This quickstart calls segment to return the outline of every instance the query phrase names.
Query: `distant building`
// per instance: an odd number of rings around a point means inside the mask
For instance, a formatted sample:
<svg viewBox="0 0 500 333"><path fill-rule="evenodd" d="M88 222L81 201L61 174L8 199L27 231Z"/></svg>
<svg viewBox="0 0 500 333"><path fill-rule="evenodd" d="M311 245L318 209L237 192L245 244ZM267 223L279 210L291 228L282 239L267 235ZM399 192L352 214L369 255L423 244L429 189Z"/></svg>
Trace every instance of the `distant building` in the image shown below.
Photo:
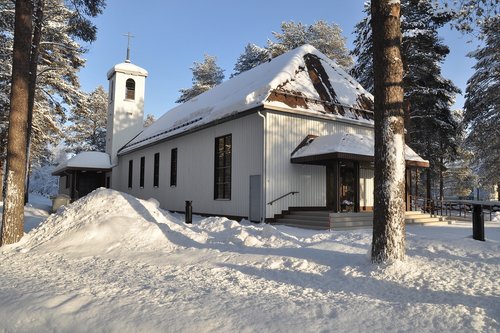
<svg viewBox="0 0 500 333"><path fill-rule="evenodd" d="M373 132L373 96L362 88L354 79L331 60L310 45L305 45L237 76L167 112L149 127L143 128L144 85L147 71L130 63L117 64L108 73L110 99L109 104L106 153L110 156L112 171L104 170L109 187L146 199L153 197L159 201L162 208L183 212L186 200L192 201L194 213L246 218L255 221L271 220L289 207L328 209L336 212L349 211L371 211L373 206ZM406 146L406 168L428 167L428 163ZM57 173L65 177L64 171Z"/></svg>

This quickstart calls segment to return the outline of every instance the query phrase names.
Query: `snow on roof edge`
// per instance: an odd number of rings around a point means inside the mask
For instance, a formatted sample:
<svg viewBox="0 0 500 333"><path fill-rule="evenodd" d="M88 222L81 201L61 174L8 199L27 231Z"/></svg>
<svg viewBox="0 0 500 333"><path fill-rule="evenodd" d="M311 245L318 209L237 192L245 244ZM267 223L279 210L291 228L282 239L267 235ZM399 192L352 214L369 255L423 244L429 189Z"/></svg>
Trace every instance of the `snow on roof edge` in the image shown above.
<svg viewBox="0 0 500 333"><path fill-rule="evenodd" d="M62 162L57 166L53 169L52 175L57 175L63 172L67 169L71 168L92 169L111 169L112 167L109 154L102 152L90 151L82 152Z"/></svg>
<svg viewBox="0 0 500 333"><path fill-rule="evenodd" d="M308 43L281 55L268 62L264 63L234 77L184 103L169 110L154 123L143 131L120 149L121 154L137 149L142 146L151 144L153 142L162 141L168 137L178 134L177 129L182 127L184 132L192 129L192 128L205 125L215 120L219 120L254 108L272 104L266 102L273 90L286 82L294 82L297 68L304 67L304 55L313 54L329 65L353 86L363 88L354 80L350 80L348 74L344 71L332 60ZM303 109L315 117L316 110ZM372 96L362 88L361 94L365 92L368 97ZM196 124L191 125L193 119L197 119ZM356 109L352 104L346 106ZM293 111L297 108L288 107ZM359 119L352 119L356 121L364 121Z"/></svg>

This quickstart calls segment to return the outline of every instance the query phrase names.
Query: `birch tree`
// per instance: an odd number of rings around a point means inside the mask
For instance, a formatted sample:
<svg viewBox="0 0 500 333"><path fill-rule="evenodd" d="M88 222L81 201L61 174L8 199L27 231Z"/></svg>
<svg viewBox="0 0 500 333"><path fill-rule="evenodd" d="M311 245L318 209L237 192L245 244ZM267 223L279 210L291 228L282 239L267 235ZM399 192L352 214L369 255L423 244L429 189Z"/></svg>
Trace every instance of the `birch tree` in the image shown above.
<svg viewBox="0 0 500 333"><path fill-rule="evenodd" d="M403 93L403 66L401 57L400 0L373 0L371 6L373 41L374 99L375 127L375 178L373 232L371 257L373 262L377 263L405 259L405 209L404 200L405 182L404 132Z"/></svg>

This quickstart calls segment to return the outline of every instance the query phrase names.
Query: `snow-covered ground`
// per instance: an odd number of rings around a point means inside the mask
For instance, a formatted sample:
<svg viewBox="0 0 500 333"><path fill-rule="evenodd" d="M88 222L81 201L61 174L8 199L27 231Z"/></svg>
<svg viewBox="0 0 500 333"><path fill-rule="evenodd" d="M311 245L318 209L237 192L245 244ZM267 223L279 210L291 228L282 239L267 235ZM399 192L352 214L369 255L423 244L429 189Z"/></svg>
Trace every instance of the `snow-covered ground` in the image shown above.
<svg viewBox="0 0 500 333"><path fill-rule="evenodd" d="M182 215L171 214L158 208L154 201L143 201L116 191L100 189L47 218L39 227L32 230L18 244L0 248L0 332L363 332L500 332L500 220L486 223L486 242L472 240L470 223L436 226L411 226L407 228L407 261L385 266L371 265L368 253L371 241L371 230L322 232L237 222L222 218L194 218L193 225L184 225ZM27 228L31 228L46 217L42 208L48 205L38 202L27 208Z"/></svg>

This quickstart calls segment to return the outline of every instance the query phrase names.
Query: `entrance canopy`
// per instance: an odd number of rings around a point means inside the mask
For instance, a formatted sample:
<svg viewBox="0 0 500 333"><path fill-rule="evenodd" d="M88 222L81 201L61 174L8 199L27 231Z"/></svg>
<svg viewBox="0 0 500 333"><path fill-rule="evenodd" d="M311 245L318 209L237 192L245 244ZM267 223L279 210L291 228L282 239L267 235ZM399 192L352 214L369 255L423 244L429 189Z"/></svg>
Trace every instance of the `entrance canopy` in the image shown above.
<svg viewBox="0 0 500 333"><path fill-rule="evenodd" d="M109 176L106 178L106 173L110 171L112 167L110 162L110 158L108 154L101 152L82 152L63 162L56 167L52 173L55 176L61 176L60 182L59 193L69 195L72 200L79 199L92 191L100 187L109 187Z"/></svg>
<svg viewBox="0 0 500 333"><path fill-rule="evenodd" d="M68 171L74 170L85 171L110 171L112 167L110 162L110 158L107 153L99 152L81 152L73 157L61 163L53 170L52 175L57 176L63 175Z"/></svg>
<svg viewBox="0 0 500 333"><path fill-rule="evenodd" d="M308 135L291 154L291 162L302 164L314 164L323 165L332 160L345 159L359 161L374 161L374 138L369 136L351 133L337 133L337 134L321 136ZM429 162L423 159L414 151L405 144L405 158L407 166L424 167L429 167Z"/></svg>

